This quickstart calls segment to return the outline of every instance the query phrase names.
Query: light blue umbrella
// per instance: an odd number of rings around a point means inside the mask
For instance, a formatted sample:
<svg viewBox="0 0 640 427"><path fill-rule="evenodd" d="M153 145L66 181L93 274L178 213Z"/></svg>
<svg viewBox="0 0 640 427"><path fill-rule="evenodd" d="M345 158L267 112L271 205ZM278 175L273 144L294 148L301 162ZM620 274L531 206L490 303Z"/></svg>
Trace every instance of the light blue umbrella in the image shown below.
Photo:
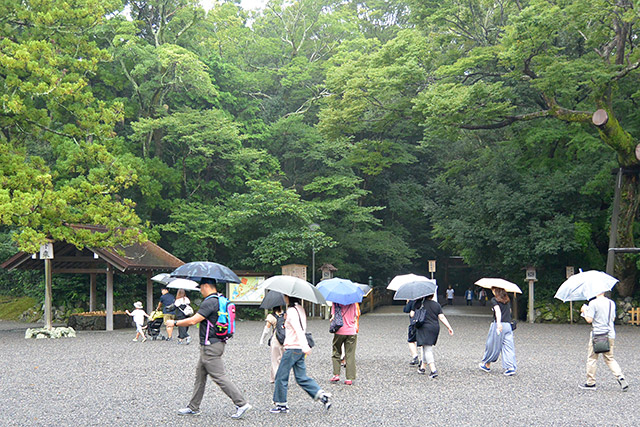
<svg viewBox="0 0 640 427"><path fill-rule="evenodd" d="M435 281L428 279L426 280L421 280L408 282L400 286L393 297L394 300L415 300L426 296L436 294L437 286Z"/></svg>
<svg viewBox="0 0 640 427"><path fill-rule="evenodd" d="M603 272L594 270L581 272L570 277L564 282L556 292L555 297L565 302L570 301L577 301L588 300L602 293L610 291L619 280Z"/></svg>
<svg viewBox="0 0 640 427"><path fill-rule="evenodd" d="M347 305L361 302L364 294L363 290L358 285L347 279L337 278L331 278L333 279L322 280L317 286L318 290L322 293L326 300L343 305Z"/></svg>

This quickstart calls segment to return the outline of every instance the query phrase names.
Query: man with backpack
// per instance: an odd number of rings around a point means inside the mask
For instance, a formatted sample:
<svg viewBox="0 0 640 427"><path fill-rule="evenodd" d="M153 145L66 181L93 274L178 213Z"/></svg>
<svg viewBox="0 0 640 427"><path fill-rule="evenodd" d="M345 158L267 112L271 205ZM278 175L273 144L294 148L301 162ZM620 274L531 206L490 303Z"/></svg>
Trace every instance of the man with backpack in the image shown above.
<svg viewBox="0 0 640 427"><path fill-rule="evenodd" d="M196 369L196 377L193 395L187 407L179 410L178 415L200 415L199 407L202 400L208 374L213 380L232 401L236 406L236 413L230 416L235 419L240 419L252 407L246 400L238 388L226 375L222 358L225 348L226 340L229 335L219 320L220 313L226 314L228 325L232 333L232 326L233 320L229 318L227 300L223 296L219 296L214 279L203 278L199 288L204 299L195 315L189 318L172 322L174 326L190 326L199 323L200 345L200 357Z"/></svg>

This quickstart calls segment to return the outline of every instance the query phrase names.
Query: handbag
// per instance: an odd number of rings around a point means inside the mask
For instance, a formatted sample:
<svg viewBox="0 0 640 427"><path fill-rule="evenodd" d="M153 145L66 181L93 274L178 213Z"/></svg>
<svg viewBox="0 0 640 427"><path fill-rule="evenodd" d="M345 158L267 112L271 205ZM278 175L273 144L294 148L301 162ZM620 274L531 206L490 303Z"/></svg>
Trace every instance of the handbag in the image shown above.
<svg viewBox="0 0 640 427"><path fill-rule="evenodd" d="M335 303L334 306L334 315L330 323L329 333L336 333L344 324L341 308L340 304Z"/></svg>
<svg viewBox="0 0 640 427"><path fill-rule="evenodd" d="M309 347L312 348L315 346L315 342L310 332L305 332L305 336ZM301 317L299 312L296 307L297 314L298 313L300 325L304 332L304 328L301 321Z"/></svg>
<svg viewBox="0 0 640 427"><path fill-rule="evenodd" d="M603 334L593 334L592 342L593 346L594 353L598 354L601 353L605 353L610 351L610 344L608 336L608 332ZM608 322L611 318L611 303L609 309Z"/></svg>

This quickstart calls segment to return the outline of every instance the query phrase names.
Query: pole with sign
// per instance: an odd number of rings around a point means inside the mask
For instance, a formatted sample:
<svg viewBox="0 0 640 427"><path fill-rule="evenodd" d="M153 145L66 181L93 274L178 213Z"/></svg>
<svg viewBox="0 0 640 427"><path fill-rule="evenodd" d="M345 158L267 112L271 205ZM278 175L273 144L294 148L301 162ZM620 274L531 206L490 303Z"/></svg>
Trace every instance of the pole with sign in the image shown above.
<svg viewBox="0 0 640 427"><path fill-rule="evenodd" d="M434 274L436 271L436 260L429 260L428 263L428 271L430 272L431 278L432 279L434 278Z"/></svg>
<svg viewBox="0 0 640 427"><path fill-rule="evenodd" d="M52 260L54 255L53 250L53 243L42 244L40 248L40 259L44 259L45 275L45 308L44 312L45 324L45 328L52 329Z"/></svg>
<svg viewBox="0 0 640 427"><path fill-rule="evenodd" d="M534 267L527 267L526 272L526 276L525 280L528 281L529 287L529 300L528 313L529 323L534 323L535 319L534 300L534 284L537 280L536 275L536 271Z"/></svg>
<svg viewBox="0 0 640 427"><path fill-rule="evenodd" d="M569 279L573 274L574 276L574 267L572 266L567 266L566 269L566 279ZM573 322L573 310L572 301L570 301L570 324L574 323Z"/></svg>

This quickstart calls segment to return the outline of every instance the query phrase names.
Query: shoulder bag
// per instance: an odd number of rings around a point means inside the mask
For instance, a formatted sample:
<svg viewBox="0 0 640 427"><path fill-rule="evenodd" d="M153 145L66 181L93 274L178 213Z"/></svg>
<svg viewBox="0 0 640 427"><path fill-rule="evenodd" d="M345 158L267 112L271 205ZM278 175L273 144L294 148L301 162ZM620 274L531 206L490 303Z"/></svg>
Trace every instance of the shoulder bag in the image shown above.
<svg viewBox="0 0 640 427"><path fill-rule="evenodd" d="M329 333L336 333L344 324L342 313L342 310L340 304L334 303L334 315L330 323Z"/></svg>
<svg viewBox="0 0 640 427"><path fill-rule="evenodd" d="M305 334L307 341L309 347L312 348L315 346L315 342L313 338L311 333L305 331L301 321L301 317L299 312L296 307L296 311L299 317L299 321L302 329Z"/></svg>
<svg viewBox="0 0 640 427"><path fill-rule="evenodd" d="M610 343L608 337L608 332L603 334L593 334L592 340L594 353L598 354L601 353L605 353L610 351ZM607 319L608 323L610 322L611 308L611 303L609 306L609 314Z"/></svg>

